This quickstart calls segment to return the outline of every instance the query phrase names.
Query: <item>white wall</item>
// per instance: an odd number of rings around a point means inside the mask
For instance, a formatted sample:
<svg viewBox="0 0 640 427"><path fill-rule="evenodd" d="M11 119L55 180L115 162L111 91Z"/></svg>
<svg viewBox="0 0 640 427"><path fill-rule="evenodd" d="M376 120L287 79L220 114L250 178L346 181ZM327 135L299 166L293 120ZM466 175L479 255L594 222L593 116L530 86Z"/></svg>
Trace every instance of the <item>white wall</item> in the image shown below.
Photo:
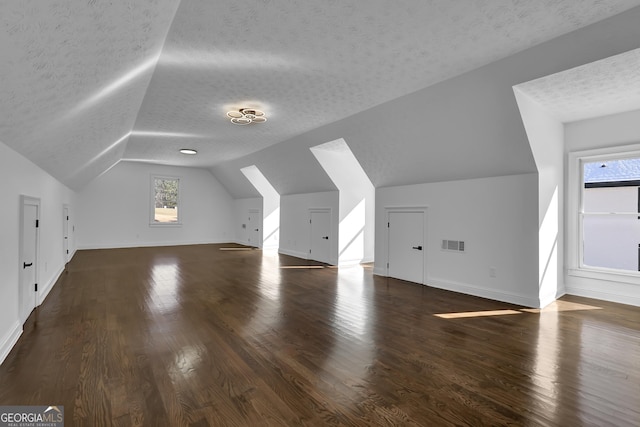
<svg viewBox="0 0 640 427"><path fill-rule="evenodd" d="M261 241L259 247L267 249L277 249L279 245L280 206L280 196L259 168L254 165L251 165L240 170L262 196L262 206L261 210L262 216L262 223L259 227L261 237Z"/></svg>
<svg viewBox="0 0 640 427"><path fill-rule="evenodd" d="M610 147L615 147L640 143L640 111L639 109L634 111L564 124L565 126L565 153L569 152L601 148Z"/></svg>
<svg viewBox="0 0 640 427"><path fill-rule="evenodd" d="M618 148L623 152L625 146L640 143L640 110L565 124L565 159L568 159L568 153L585 150L605 148ZM565 260L567 267L565 274L566 291L570 294L595 298L616 302L640 306L640 282L637 278L623 275L612 275L593 273L584 273L577 270L574 259ZM579 186L569 180L567 175L565 181L565 203L569 203L569 199L575 192L580 191ZM578 241L572 241L567 233L567 254L576 254ZM576 213L567 209L565 216L565 224L571 224L570 216Z"/></svg>
<svg viewBox="0 0 640 427"><path fill-rule="evenodd" d="M339 265L347 265L373 261L375 248L375 188L342 137L341 139L310 148L313 154L339 190Z"/></svg>
<svg viewBox="0 0 640 427"><path fill-rule="evenodd" d="M534 261L538 256L537 237L538 233L537 174L518 175L384 188L376 189L376 235L375 274L385 275L388 258L386 241L387 235L385 208L427 206L427 260L424 283L431 286L503 301L534 307L539 307L538 280L538 267ZM444 239L465 241L465 253L456 253L441 250L440 243ZM490 268L495 268L496 277L490 277Z"/></svg>
<svg viewBox="0 0 640 427"><path fill-rule="evenodd" d="M330 242L338 242L339 193L335 191L281 196L280 247L278 252L308 260L311 246L310 238L309 209L314 208L331 208L331 229ZM338 246L333 244L330 251L330 264L338 265Z"/></svg>
<svg viewBox="0 0 640 427"><path fill-rule="evenodd" d="M233 218L233 232L234 237L233 241L239 244L248 245L254 245L256 242L250 242L247 225L247 217L250 210L256 210L262 213L263 207L263 201L262 197L255 198L237 199L233 200L233 209L234 213Z"/></svg>
<svg viewBox="0 0 640 427"><path fill-rule="evenodd" d="M231 242L235 237L233 231L233 208L232 199L225 189L208 170L191 168L164 166L130 162L121 162L107 172L90 183L78 193L78 248L106 248ZM153 174L180 177L180 219L183 226L150 226L150 179Z"/></svg>
<svg viewBox="0 0 640 427"><path fill-rule="evenodd" d="M560 121L553 117L538 104L515 87L514 92L538 172L538 217L539 229L537 238L538 242L539 295L542 307L547 305L565 293L564 278L564 207L562 201L564 197L564 126Z"/></svg>
<svg viewBox="0 0 640 427"><path fill-rule="evenodd" d="M74 231L76 203L75 193L31 162L0 142L0 180L3 184L3 207L0 212L0 364L17 339L22 330L18 314L19 266L20 195L26 195L40 199L40 247L37 273L39 288L38 303L42 302L63 270L65 264L63 236L63 204L69 204L71 209L70 220L70 253L75 252L75 236Z"/></svg>

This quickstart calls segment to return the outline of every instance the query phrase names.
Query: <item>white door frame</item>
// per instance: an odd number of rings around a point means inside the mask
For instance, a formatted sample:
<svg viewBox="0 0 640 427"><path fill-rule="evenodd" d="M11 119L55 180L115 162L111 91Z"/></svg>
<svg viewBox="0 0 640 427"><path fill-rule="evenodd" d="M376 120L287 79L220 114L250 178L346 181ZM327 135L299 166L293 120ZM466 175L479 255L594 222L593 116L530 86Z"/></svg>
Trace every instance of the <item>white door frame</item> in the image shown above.
<svg viewBox="0 0 640 427"><path fill-rule="evenodd" d="M24 243L24 218L25 206L29 205L36 206L36 218L39 222L40 217L41 207L40 199L23 195L21 195L20 200L19 252L19 262L18 266L19 272L18 290L19 300L19 315L21 323L24 324L30 313L23 313L21 312L25 298L33 298L33 308L37 306L39 291L34 291L33 296L25 295L23 283L24 269L23 265L27 260L23 259ZM40 244L39 227L36 227L35 260L28 260L33 263L35 283L37 284L39 280L39 272L38 263L40 255Z"/></svg>
<svg viewBox="0 0 640 427"><path fill-rule="evenodd" d="M428 242L427 238L428 234L428 206L385 206L385 220L389 225L390 221L390 213L407 213L414 212L423 214L423 273L422 284L427 284L428 270L428 258L427 254L428 250ZM390 256L389 251L389 243L390 239L389 237L390 229L388 225L387 231L384 235L384 240L383 244L386 249L386 265L384 271L386 272L386 276L389 277L389 260Z"/></svg>
<svg viewBox="0 0 640 427"><path fill-rule="evenodd" d="M71 215L71 209L69 204L63 204L63 258L65 262L65 266L70 260L71 252L71 243L70 238L71 236L68 217ZM65 229L66 231L66 237L65 234Z"/></svg>
<svg viewBox="0 0 640 427"><path fill-rule="evenodd" d="M259 248L263 247L262 235L263 229L263 221L261 209L251 208L248 211L248 216L256 218L252 222L258 229L257 242L251 242L251 246ZM255 231L255 229L248 229L247 238L251 237Z"/></svg>
<svg viewBox="0 0 640 427"><path fill-rule="evenodd" d="M339 237L336 237L336 233L334 233L334 222L332 212L332 208L308 208L309 232L309 251L307 254L307 259L311 259L310 255L310 251L312 246L312 232L311 221L312 213L329 213L329 237L330 241L329 250L329 258L326 262L332 265L337 265L337 259L334 260L334 246L337 250L337 246ZM333 242L335 239L335 243Z"/></svg>

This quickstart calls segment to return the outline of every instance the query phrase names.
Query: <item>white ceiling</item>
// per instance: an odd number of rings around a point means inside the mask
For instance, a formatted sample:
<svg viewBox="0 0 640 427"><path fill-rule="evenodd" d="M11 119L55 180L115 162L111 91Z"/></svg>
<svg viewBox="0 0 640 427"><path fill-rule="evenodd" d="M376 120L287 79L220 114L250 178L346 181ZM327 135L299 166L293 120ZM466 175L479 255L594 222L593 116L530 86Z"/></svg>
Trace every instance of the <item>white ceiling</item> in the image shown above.
<svg viewBox="0 0 640 427"><path fill-rule="evenodd" d="M533 99L562 122L569 122L629 111L640 109L640 49L636 49L627 52L557 73L517 85L518 89Z"/></svg>
<svg viewBox="0 0 640 427"><path fill-rule="evenodd" d="M205 0L122 0L115 2L68 0L53 2L22 0L0 5L0 141L15 149L72 188L79 188L121 159L186 166L209 167L250 154L303 133L431 85L639 5L640 0L549 0L530 2L514 0L470 1L356 0L301 2L283 0L228 2ZM267 112L267 123L241 127L230 124L225 115L228 108L257 107ZM185 147L198 149L198 156L182 156L176 150ZM542 83L539 92L554 93L554 83ZM570 83L562 79L566 94L575 93Z"/></svg>

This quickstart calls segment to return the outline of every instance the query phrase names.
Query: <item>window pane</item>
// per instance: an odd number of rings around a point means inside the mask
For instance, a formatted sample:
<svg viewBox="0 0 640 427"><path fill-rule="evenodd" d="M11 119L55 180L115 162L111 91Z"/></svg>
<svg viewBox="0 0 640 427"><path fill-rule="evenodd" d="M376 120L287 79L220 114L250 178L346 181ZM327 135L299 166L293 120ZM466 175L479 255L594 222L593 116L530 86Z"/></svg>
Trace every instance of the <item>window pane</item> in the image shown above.
<svg viewBox="0 0 640 427"><path fill-rule="evenodd" d="M583 219L583 250L584 262L586 266L638 271L639 267L640 221L636 215L587 215Z"/></svg>
<svg viewBox="0 0 640 427"><path fill-rule="evenodd" d="M154 178L154 190L155 194L154 199L154 222L167 223L178 222L178 197L179 179Z"/></svg>
<svg viewBox="0 0 640 427"><path fill-rule="evenodd" d="M640 216L640 158L621 158L585 162L583 168L583 179L584 185L582 197L583 215L583 264L587 266L639 272Z"/></svg>
<svg viewBox="0 0 640 427"><path fill-rule="evenodd" d="M606 187L584 188L583 205L585 213L615 213L629 213L638 212L638 187Z"/></svg>
<svg viewBox="0 0 640 427"><path fill-rule="evenodd" d="M614 212L623 213L638 212L638 186L640 186L640 158L608 160L584 163L584 183L583 206L584 212L602 212L609 213Z"/></svg>

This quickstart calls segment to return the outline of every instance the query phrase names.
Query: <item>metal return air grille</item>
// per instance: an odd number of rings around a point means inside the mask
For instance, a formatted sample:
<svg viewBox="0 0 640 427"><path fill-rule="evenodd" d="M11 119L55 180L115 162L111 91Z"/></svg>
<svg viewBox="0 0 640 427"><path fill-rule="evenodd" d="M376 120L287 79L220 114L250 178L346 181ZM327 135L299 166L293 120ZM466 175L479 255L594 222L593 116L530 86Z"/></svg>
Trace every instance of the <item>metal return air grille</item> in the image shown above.
<svg viewBox="0 0 640 427"><path fill-rule="evenodd" d="M464 252L465 250L465 242L463 241L449 240L442 240L442 242L441 249L449 251L460 252Z"/></svg>

